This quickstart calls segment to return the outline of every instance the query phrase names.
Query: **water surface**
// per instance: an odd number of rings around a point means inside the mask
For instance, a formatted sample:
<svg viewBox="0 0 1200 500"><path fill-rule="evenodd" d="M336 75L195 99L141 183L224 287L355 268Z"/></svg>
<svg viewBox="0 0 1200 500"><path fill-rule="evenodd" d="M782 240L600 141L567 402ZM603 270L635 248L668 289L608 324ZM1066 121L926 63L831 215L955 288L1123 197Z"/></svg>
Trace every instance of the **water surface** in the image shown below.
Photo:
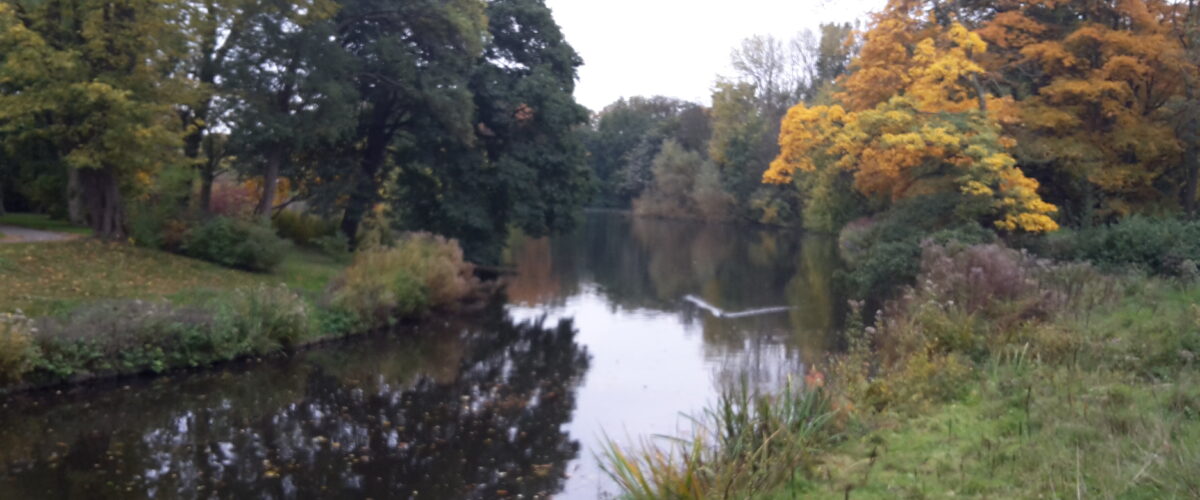
<svg viewBox="0 0 1200 500"><path fill-rule="evenodd" d="M744 380L759 386L776 387L827 352L839 309L831 287L835 257L830 242L785 232L634 218L618 214L592 214L575 234L552 239L514 238L507 258L519 270L508 290L508 301L472 319L440 323L327 346L290 358L242 363L217 370L8 398L0 407L0 498L598 498L614 493L594 457L605 434L620 441L677 432L686 424L680 413L700 410L723 386Z"/></svg>

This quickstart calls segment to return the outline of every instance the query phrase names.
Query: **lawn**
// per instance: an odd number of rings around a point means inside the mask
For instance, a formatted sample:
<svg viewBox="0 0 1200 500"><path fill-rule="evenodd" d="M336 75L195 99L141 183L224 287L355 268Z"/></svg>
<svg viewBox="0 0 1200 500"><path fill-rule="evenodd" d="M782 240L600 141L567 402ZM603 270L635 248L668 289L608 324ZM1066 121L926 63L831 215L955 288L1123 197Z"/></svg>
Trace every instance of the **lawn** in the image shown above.
<svg viewBox="0 0 1200 500"><path fill-rule="evenodd" d="M52 219L46 215L26 213L9 213L0 216L0 225L8 225L30 229L59 232L89 236L93 233L90 228L74 225L66 221Z"/></svg>
<svg viewBox="0 0 1200 500"><path fill-rule="evenodd" d="M107 299L172 297L194 293L199 290L223 290L267 284L283 283L312 295L320 291L339 272L341 265L334 260L306 250L293 249L274 273L258 274L229 269L194 259L125 244L108 243L92 240L66 242L9 244L0 246L0 311L20 309L33 316L52 314L84 302Z"/></svg>

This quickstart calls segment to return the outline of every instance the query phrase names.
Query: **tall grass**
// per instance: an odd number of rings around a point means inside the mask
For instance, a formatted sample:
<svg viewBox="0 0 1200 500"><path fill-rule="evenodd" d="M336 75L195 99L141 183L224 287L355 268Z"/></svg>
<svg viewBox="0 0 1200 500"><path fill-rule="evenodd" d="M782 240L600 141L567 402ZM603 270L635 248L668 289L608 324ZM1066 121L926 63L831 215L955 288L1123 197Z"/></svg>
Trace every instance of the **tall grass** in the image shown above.
<svg viewBox="0 0 1200 500"><path fill-rule="evenodd" d="M714 405L697 415L688 417L693 427L688 438L660 436L655 440L644 440L630 448L608 438L601 459L605 472L633 499L676 499L727 498L732 491L740 496L767 491L811 463L820 451L837 437L830 400L821 388L795 388L790 381L784 390L774 395L752 391L744 381L739 387L725 391Z"/></svg>

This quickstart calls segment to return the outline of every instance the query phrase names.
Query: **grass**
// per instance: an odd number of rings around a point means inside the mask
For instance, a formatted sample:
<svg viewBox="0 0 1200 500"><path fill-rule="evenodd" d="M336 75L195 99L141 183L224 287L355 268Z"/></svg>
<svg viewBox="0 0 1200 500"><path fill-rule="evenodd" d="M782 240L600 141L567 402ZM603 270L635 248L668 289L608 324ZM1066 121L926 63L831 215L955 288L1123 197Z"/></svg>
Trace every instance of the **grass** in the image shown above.
<svg viewBox="0 0 1200 500"><path fill-rule="evenodd" d="M47 215L24 213L8 213L0 216L0 224L38 230L58 232L74 234L86 236L90 236L93 232L90 228L74 225L66 221L52 219Z"/></svg>
<svg viewBox="0 0 1200 500"><path fill-rule="evenodd" d="M270 274L258 274L229 269L201 261L168 253L122 244L107 243L93 240L79 240L65 242L0 244L0 275L4 284L0 289L0 309L9 310L20 309L32 316L53 314L90 301L109 299L170 297L194 292L199 289L225 290L266 284L271 285L282 283L305 292L319 292L343 266L334 260L306 250L293 249L276 271Z"/></svg>

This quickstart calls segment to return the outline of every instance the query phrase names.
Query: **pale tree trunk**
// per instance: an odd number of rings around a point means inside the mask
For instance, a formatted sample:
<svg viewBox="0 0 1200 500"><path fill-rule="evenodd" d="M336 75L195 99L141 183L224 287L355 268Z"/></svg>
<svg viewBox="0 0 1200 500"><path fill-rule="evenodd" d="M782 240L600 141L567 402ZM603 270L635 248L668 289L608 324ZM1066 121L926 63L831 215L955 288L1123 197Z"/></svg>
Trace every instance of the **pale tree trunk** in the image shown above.
<svg viewBox="0 0 1200 500"><path fill-rule="evenodd" d="M67 192L67 203L68 221L76 225L86 225L86 220L82 197L80 182L80 174L78 169L72 167L68 167Z"/></svg>

